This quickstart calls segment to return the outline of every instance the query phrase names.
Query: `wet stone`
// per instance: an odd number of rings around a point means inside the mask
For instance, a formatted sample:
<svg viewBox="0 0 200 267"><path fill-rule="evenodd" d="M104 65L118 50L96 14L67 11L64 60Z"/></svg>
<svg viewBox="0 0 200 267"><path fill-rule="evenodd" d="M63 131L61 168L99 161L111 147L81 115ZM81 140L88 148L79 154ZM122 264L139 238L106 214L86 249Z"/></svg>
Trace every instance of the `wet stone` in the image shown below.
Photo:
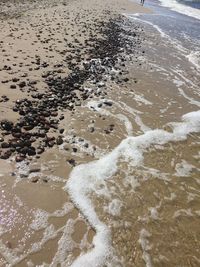
<svg viewBox="0 0 200 267"><path fill-rule="evenodd" d="M63 144L63 140L61 136L59 136L56 140L56 144L59 145Z"/></svg>
<svg viewBox="0 0 200 267"><path fill-rule="evenodd" d="M95 128L94 127L90 127L89 130L89 132L93 133L95 130Z"/></svg>
<svg viewBox="0 0 200 267"><path fill-rule="evenodd" d="M32 177L31 180L32 183L37 183L39 180L39 178L37 177Z"/></svg>
<svg viewBox="0 0 200 267"><path fill-rule="evenodd" d="M22 156L16 156L15 159L16 162L20 162L24 160L25 158Z"/></svg>
<svg viewBox="0 0 200 267"><path fill-rule="evenodd" d="M13 126L13 123L7 120L2 120L1 123L1 129L8 131L12 130Z"/></svg>
<svg viewBox="0 0 200 267"><path fill-rule="evenodd" d="M78 149L74 147L72 149L74 153L75 151L75 154L78 150Z"/></svg>
<svg viewBox="0 0 200 267"><path fill-rule="evenodd" d="M73 166L77 165L76 164L75 160L74 159L70 159L68 160L67 160L69 164L71 164Z"/></svg>
<svg viewBox="0 0 200 267"><path fill-rule="evenodd" d="M103 103L108 106L112 106L114 104L110 101L104 101Z"/></svg>
<svg viewBox="0 0 200 267"><path fill-rule="evenodd" d="M10 144L6 142L2 142L1 144L1 148L9 148L10 146Z"/></svg>
<svg viewBox="0 0 200 267"><path fill-rule="evenodd" d="M33 167L35 166L31 167L30 166L29 173L34 173L42 171L41 170L41 168L39 167Z"/></svg>

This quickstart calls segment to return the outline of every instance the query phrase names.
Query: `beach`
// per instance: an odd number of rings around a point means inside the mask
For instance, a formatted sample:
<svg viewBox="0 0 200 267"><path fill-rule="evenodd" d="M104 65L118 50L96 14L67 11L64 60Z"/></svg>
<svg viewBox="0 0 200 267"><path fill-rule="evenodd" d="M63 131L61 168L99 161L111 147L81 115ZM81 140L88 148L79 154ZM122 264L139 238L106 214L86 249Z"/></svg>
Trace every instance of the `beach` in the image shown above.
<svg viewBox="0 0 200 267"><path fill-rule="evenodd" d="M199 144L200 120L198 41L198 11L193 18L161 7L147 6L143 7L136 2L113 0L84 0L80 1L70 0L13 1L0 1L0 200L0 266L17 266L22 267L45 266L120 267L147 266L198 266L200 261L199 254L199 221L200 211L199 184L200 164ZM188 33L193 24L191 35L186 35L187 31L182 26L185 20L188 24ZM173 19L177 21L173 32L170 26ZM163 20L166 16L166 28Z"/></svg>

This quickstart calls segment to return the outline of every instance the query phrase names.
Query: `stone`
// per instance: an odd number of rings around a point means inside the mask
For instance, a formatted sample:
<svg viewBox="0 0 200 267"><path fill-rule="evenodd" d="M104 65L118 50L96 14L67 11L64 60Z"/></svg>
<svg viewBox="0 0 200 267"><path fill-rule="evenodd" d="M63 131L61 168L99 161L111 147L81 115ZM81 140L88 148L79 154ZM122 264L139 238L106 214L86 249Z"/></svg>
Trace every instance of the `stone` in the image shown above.
<svg viewBox="0 0 200 267"><path fill-rule="evenodd" d="M12 130L13 126L13 123L10 121L6 120L2 120L1 123L1 128L4 130L8 131Z"/></svg>
<svg viewBox="0 0 200 267"><path fill-rule="evenodd" d="M34 167L33 165L31 168L30 166L29 173L34 173L42 171L41 170L41 168L36 166Z"/></svg>
<svg viewBox="0 0 200 267"><path fill-rule="evenodd" d="M2 142L1 144L1 148L9 148L10 146L10 144L6 142Z"/></svg>
<svg viewBox="0 0 200 267"><path fill-rule="evenodd" d="M75 160L74 159L70 159L66 161L70 162L68 163L71 164L73 166L77 165L76 164Z"/></svg>
<svg viewBox="0 0 200 267"><path fill-rule="evenodd" d="M22 156L19 155L15 157L15 161L18 162L20 162L24 160L25 158Z"/></svg>
<svg viewBox="0 0 200 267"><path fill-rule="evenodd" d="M26 86L26 82L24 81L21 82L17 85L21 88L25 87Z"/></svg>
<svg viewBox="0 0 200 267"><path fill-rule="evenodd" d="M113 103L110 101L104 101L103 103L108 106L112 106Z"/></svg>
<svg viewBox="0 0 200 267"><path fill-rule="evenodd" d="M37 177L32 177L31 180L32 183L37 183L39 180L39 178Z"/></svg>
<svg viewBox="0 0 200 267"><path fill-rule="evenodd" d="M63 144L63 138L61 136L57 136L59 137L56 139L56 144L59 145Z"/></svg>

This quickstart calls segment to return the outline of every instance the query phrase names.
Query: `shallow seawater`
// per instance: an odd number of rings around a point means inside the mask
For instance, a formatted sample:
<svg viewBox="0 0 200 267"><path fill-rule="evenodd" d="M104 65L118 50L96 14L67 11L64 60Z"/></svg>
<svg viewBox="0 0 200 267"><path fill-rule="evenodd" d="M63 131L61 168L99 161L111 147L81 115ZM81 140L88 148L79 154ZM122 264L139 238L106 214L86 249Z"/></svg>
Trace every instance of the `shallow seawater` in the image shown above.
<svg viewBox="0 0 200 267"><path fill-rule="evenodd" d="M137 81L125 87L113 88L114 94L109 91L109 98L113 103L113 107L109 111L97 105L101 102L90 101L87 105L90 109L115 121L115 125L124 124L117 133L118 145L98 159L87 164L79 166L73 170L66 187L74 201L97 232L96 249L92 257L86 254L76 260L73 266L88 265L83 262L87 259L93 264L106 254L108 259L105 266L198 266L200 261L199 254L199 234L198 229L200 201L199 196L200 183L199 178L200 171L199 156L199 132L200 128L199 111L199 81L198 64L189 57L191 53L198 52L198 30L199 22L182 15L173 17L173 12L169 12L170 17L163 22L162 16L152 15L128 16L144 27L145 37L143 49L146 53L138 55L136 62L130 65L130 81ZM187 27L183 27L183 21L188 23ZM141 67L135 67L139 61ZM87 180L87 187L83 182ZM177 26L173 27L175 20ZM157 17L160 24L157 24Z"/></svg>
<svg viewBox="0 0 200 267"><path fill-rule="evenodd" d="M110 84L104 98L97 98L87 101L84 106L78 107L74 115L62 126L66 128L64 142L58 149L47 151L37 162L18 164L16 171L10 161L1 169L0 195L0 266L76 266L105 266L109 267L158 266L200 266L199 251L200 244L199 227L200 205L200 144L199 77L198 66L189 61L187 56L198 47L195 38L191 52L189 49L190 35L188 43L179 38L179 25L183 31L182 22L176 17L177 28L173 27L175 19L170 11L165 11L171 14L164 23L159 15L149 15L132 17L134 23L139 25L144 37L141 50L145 52L136 54L128 67L129 82L125 85L116 85ZM199 22L192 23L189 18L179 17L188 22L187 34L192 24L194 37ZM39 166L39 170L30 174L30 170Z"/></svg>
<svg viewBox="0 0 200 267"><path fill-rule="evenodd" d="M153 9L154 13L152 14L147 14L143 15L141 14L140 18L145 21L152 23L156 27L164 34L168 36L173 40L179 43L186 49L191 52L199 51L200 34L199 30L200 24L200 11L194 8L193 10L199 12L199 20L195 17L187 15L187 12L184 15L174 8L170 9L164 6L160 5L160 1L148 1L144 4L149 8ZM187 5L184 9L187 11ZM175 3L176 1L172 1Z"/></svg>

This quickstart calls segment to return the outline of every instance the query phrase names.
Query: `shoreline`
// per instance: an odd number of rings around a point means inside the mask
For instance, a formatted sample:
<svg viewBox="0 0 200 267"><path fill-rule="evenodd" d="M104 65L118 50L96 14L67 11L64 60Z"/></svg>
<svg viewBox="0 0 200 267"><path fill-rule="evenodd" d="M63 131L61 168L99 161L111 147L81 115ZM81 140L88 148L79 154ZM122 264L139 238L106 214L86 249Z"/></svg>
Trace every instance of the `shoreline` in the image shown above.
<svg viewBox="0 0 200 267"><path fill-rule="evenodd" d="M1 224L0 265L33 266L46 263L50 266L77 266L81 262L82 266L89 266L87 253L92 256L89 260L96 262L95 255L101 252L104 240L108 246L104 247L103 254L98 266L109 264L129 267L150 264L180 263L184 257L178 251L178 247L174 247L176 257L167 253L170 244L173 243L173 234L170 229L176 232L178 243L182 237L180 233L182 228L189 235L187 222L180 216L192 216L192 234L195 235L198 221L195 215L197 205L190 206L178 185L180 180L190 175L192 187L198 173L198 148L197 144L198 134L193 133L185 140L163 143L147 141L145 137L159 129L166 136L174 136L171 132L182 124L173 124L172 121L180 122L183 114L188 113L186 122L195 133L196 121L190 123L191 116L189 112L196 110L195 99L195 83L191 92L186 91L190 84L180 72L171 71L169 62L175 66L183 63L182 69L192 76L192 70L180 55L176 56L176 51L174 47L167 48L169 44L164 42L159 35L152 30L122 16L121 12L147 10L134 3L114 1L105 2L99 1L91 2L86 0L82 2L70 2L37 10L29 10L22 17L16 18L3 31L1 47L8 62L3 70L3 81L1 89L10 99L3 97L0 103L0 114L13 122L21 116L20 125L5 122L0 125L5 134L1 143L7 143L1 151L12 150L11 160L0 160L1 170L0 188L2 192L1 204L5 211ZM141 140L144 136L145 151L141 152L129 142L127 151L119 147L128 140ZM144 160L139 165L131 163L131 150L135 153L143 153ZM83 203L89 208L81 207L83 214L71 202L68 193L69 187L71 196L78 207ZM97 235L87 221L87 217L94 228L90 215L98 223ZM106 160L119 151L125 151L115 160ZM189 240L183 250L185 254L193 248ZM104 224L103 240L98 241L99 230ZM14 104L15 112L7 112L4 108L5 104L12 109ZM172 81L175 76L184 84ZM176 220L179 220L180 229L176 229ZM85 195L78 199L73 193ZM197 255L194 249L191 260ZM19 90L21 81L26 83ZM191 192L184 192L192 199ZM14 59L17 63L9 68ZM165 57L170 49L170 58ZM22 74L18 82L17 73ZM159 238L160 230L164 241ZM155 251L162 250L161 256ZM10 134L14 140L8 141ZM8 75L14 75L15 81ZM16 88L9 87L16 83ZM21 115L16 117L16 111ZM94 214L89 213L94 208ZM24 151L24 140L26 144Z"/></svg>
<svg viewBox="0 0 200 267"><path fill-rule="evenodd" d="M11 20L8 18L9 23L13 28L12 33L9 37L10 28L4 28L2 38L5 38L1 44L4 58L14 57L20 68L16 71L16 65L10 68L11 59L9 59L8 64L1 67L1 76L3 72L3 78L1 82L3 93L1 104L1 115L4 116L4 103L11 108L11 112L7 112L6 120L1 122L1 129L4 133L1 142L2 149L1 150L1 174L5 169L1 182L1 187L7 188L4 198L7 199L8 206L14 204L14 208L21 218L28 216L33 220L36 215L41 210L45 210L49 213L48 217L43 211L40 216L46 216L41 220L38 216L38 221L49 220L52 213L52 209L58 209L57 204L52 206L51 202L49 202L49 197L43 198L43 194L56 194L59 200L64 206L68 201L68 197L63 195L65 191L59 196L62 186L72 167L78 164L79 155L76 156L78 150L74 145L81 143L88 156L84 161L88 161L98 153L96 145L90 146L86 140L69 141L65 142L63 133L68 130L68 125L69 120L73 120L73 116L82 104L80 100L74 105L73 98L82 95L84 101L93 95L96 97L101 97L103 102L100 104L108 107L113 105L111 101L106 101L106 79L102 79L102 74L108 76L111 74L111 70L116 64L120 64L118 56L123 53L122 48L124 44L120 42L120 35L125 33L124 29L120 28L124 20L123 16L120 17L119 12L107 11L101 14L99 18L95 18L95 20L90 28L89 22L84 18L87 10L83 11L82 25L89 31L89 36L85 30L83 30L83 35L76 38L75 33L80 32L81 28L73 28L80 18L77 14L81 13L76 11L72 4L72 16L67 9L66 15L71 24L68 30L69 35L64 38L64 44L69 46L69 51L59 47L59 39L63 37L58 35L54 40L53 47L57 42L57 54L53 53L51 43L48 53L51 54L53 59L61 60L62 63L52 64L51 55L45 60L43 54L44 48L40 51L41 44L52 42L40 28L40 24L43 20L41 15L45 17L46 10L54 16L54 24L59 20L59 25L63 24L62 18L63 10L59 9L59 5L56 7L48 7L43 10L34 10L37 19L39 12L40 22L34 21L30 23L34 30L30 32L32 36L29 41L26 37L30 36L29 32L22 29L26 19L29 18L32 11L25 8L26 13L21 16L15 15ZM40 265L40 259L46 258L48 260L52 261L53 252L46 255L46 252L36 252L37 261L31 248L32 243L37 233L37 229L43 229L42 225L35 229L30 228L30 222L22 222L23 230L18 226L18 220L16 220L16 225L10 228L7 234L3 235L4 244L1 244L1 253L3 253L2 264L4 264L3 258L7 259L11 265L19 263L22 267L31 260ZM71 217L71 213L63 213L61 217L65 215L66 223L73 219L76 226L76 221L82 224L81 228L77 229L76 238L77 245L81 241L82 231L89 241L85 243L86 248L90 248L94 232L83 219L78 219L80 216L79 212L74 210ZM30 241L27 240L23 245L26 253L11 260L9 257L8 251L12 256L12 252L19 243L25 232L29 233L31 237ZM65 151L69 151L67 158L61 164L62 168L47 165L50 159L53 162L54 155L61 160L62 154L56 146L63 146ZM120 77L118 77L117 72L112 74L112 84L114 80L121 84L129 80L122 73L125 66L125 60L122 60L122 66ZM55 104L55 95L59 94L59 84L67 84L65 93L72 97L65 99L65 103L60 101L66 96L61 95ZM16 50L10 53L3 47L6 42L6 38L13 41L19 38L14 46L11 45L12 49L16 47ZM17 202L12 204L12 194L17 195L24 207L22 210ZM71 260L80 253L80 249L74 244L74 248L71 252ZM38 142L38 137L46 142L46 148L39 146L36 150L34 147ZM83 91L84 82L90 80L86 85L97 87L97 92L94 89ZM56 116L60 116L60 123L59 136L56 132L57 127ZM17 49L20 45L20 39L27 42L25 49ZM65 62L61 58L69 52L67 63L69 70L65 67ZM53 227L59 227L64 229L63 220L60 219L61 222L56 222ZM111 124L105 131L108 136L113 130L114 125ZM105 7L96 6L92 12L102 12ZM13 239L10 234L15 236L17 227L20 228L19 236ZM131 44L127 38L126 40L129 51L131 54ZM99 58L104 63L92 61L93 57ZM55 254L52 264L56 264L59 259ZM51 114L51 125L48 120L49 114L49 110L53 108ZM55 110L63 106L68 112ZM7 211L5 217L8 221L11 214ZM110 46L109 54L104 54L105 49ZM94 130L93 126L87 130L91 134ZM115 3L116 10L119 10L119 3ZM26 208L32 210L29 216L27 213ZM38 114L38 106L44 106ZM126 2L127 9L132 5L128 2ZM49 99L49 105L45 106L46 99ZM37 189L38 201L34 198ZM36 36L39 42L33 37L37 28ZM26 59L26 65L19 61ZM10 163L4 160L10 157L11 159ZM63 8L67 8L69 3L63 5ZM141 10L140 6L136 4L137 10ZM18 23L17 32L14 23ZM17 72L23 76L17 78ZM98 80L92 85L92 79ZM52 250L52 246L47 246L47 249ZM83 61L87 61L85 65L81 66ZM121 2L120 6L125 10L124 6ZM43 126L42 132L37 131ZM37 53L34 59L34 49ZM73 90L67 88L75 86ZM52 92L50 96L48 86ZM80 48L86 51L79 52ZM48 114L45 113L45 109L48 109ZM55 16L54 10L59 14ZM51 68L56 68L54 73ZM65 77L65 72L70 74ZM50 237L55 235L53 231ZM46 137L47 131L50 136ZM78 69L73 73L74 68ZM19 32L19 37L15 34ZM10 79L10 75L15 77ZM32 203L33 199L37 203ZM97 32L98 37L94 36ZM15 53L19 54L16 58ZM46 243L48 244L49 242L47 238ZM137 44L137 35L136 37L136 46ZM115 28L114 32L111 27ZM117 43L114 41L119 39ZM76 90L76 94L72 93ZM19 112L19 116L15 115ZM13 152L15 160L13 160ZM24 127L22 132L21 127ZM59 137L55 138L56 134ZM60 251L57 251L58 256ZM133 33L135 37L134 28ZM71 101L66 102L67 99ZM17 118L18 123L15 122ZM29 63L32 59L33 62ZM44 87L45 91L41 88ZM74 211L76 216L73 215ZM52 95L54 100L52 101Z"/></svg>

